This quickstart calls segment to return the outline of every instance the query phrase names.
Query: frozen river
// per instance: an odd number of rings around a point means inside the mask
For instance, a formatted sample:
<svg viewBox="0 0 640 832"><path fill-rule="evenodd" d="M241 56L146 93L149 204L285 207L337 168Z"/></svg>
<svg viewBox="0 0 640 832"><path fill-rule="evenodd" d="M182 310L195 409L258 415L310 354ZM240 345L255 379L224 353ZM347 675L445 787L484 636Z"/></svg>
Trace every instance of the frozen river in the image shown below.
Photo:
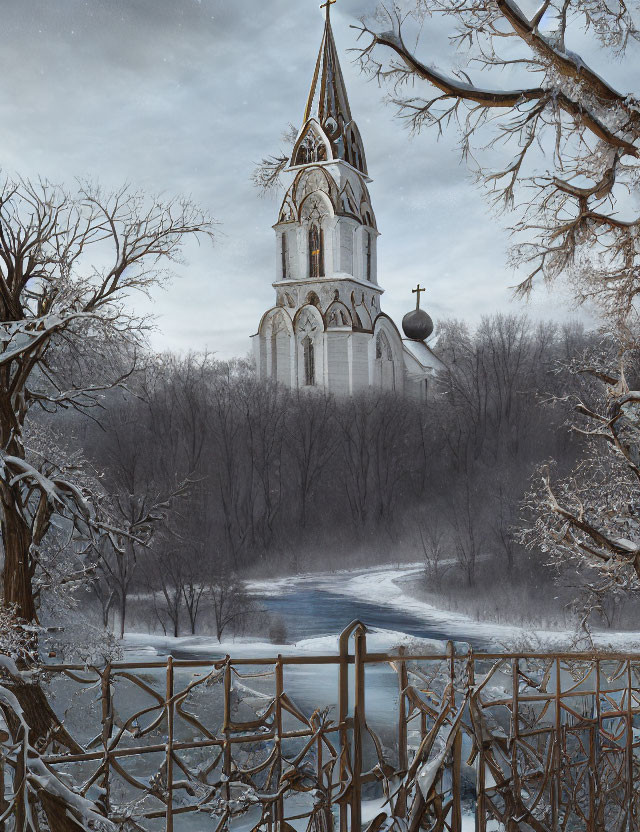
<svg viewBox="0 0 640 832"><path fill-rule="evenodd" d="M247 588L257 604L283 623L288 645L304 643L306 650L314 641L317 653L329 637L335 637L356 618L372 629L380 629L397 635L444 642L451 640L470 643L477 650L494 648L501 639L513 635L513 629L476 622L464 616L437 609L418 599L415 584L422 580L423 570L418 564L394 567L388 566L338 572L310 574L295 577L257 580L248 583ZM153 639L153 647L161 656L171 652L175 658L209 658L213 649L217 655L247 650L250 646L246 641L228 642L221 647L211 638L196 639ZM132 649L136 636L132 634L128 649Z"/></svg>
<svg viewBox="0 0 640 832"><path fill-rule="evenodd" d="M289 641L295 641L340 632L352 621L358 619L368 626L402 633L420 638L466 641L478 649L488 648L493 641L484 633L478 631L470 621L468 631L464 632L459 626L451 627L444 616L414 609L408 603L406 607L385 604L356 595L355 588L353 594L335 592L330 582L323 576L316 581L312 579L293 583L290 587L261 596L258 584L255 596L261 605L284 621ZM338 574L336 583L342 579ZM402 586L402 578L397 585Z"/></svg>

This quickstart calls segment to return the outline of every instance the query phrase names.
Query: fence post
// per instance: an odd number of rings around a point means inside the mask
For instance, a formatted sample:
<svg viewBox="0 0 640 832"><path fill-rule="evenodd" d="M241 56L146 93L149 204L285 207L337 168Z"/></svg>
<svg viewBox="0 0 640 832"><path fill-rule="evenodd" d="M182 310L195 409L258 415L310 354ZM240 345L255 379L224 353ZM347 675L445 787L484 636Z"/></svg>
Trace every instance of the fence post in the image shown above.
<svg viewBox="0 0 640 832"><path fill-rule="evenodd" d="M459 729L452 746L452 785L451 832L461 832L462 828L461 801L461 769L462 747L462 735ZM451 687L450 699L452 718L454 718L456 711L455 664L456 656L454 643L450 640L447 644L447 652L449 659L449 671Z"/></svg>
<svg viewBox="0 0 640 832"><path fill-rule="evenodd" d="M355 632L355 655L354 692L355 698L354 713L352 782L351 821L351 832L360 832L361 826L361 781L363 765L363 738L366 724L365 709L365 659L367 650L366 643L366 628L360 623Z"/></svg>
<svg viewBox="0 0 640 832"><path fill-rule="evenodd" d="M2 744L6 738L0 730L0 816L8 809L9 805L5 796L5 777L4 754L2 748ZM0 832L5 832L5 825L4 821L0 820ZM6 739L9 740L9 735L7 734Z"/></svg>
<svg viewBox="0 0 640 832"><path fill-rule="evenodd" d="M348 742L348 731L346 723L349 706L349 636L352 628L346 628L339 638L339 658L338 699L339 721L340 729L339 733L341 749L339 771L340 783L344 784L347 777L347 762L349 753ZM346 800L341 800L340 805L340 832L348 832L349 828L347 807Z"/></svg>
<svg viewBox="0 0 640 832"><path fill-rule="evenodd" d="M634 772L633 723L632 680L631 660L627 658L627 739L627 788L626 788L629 810L627 824L629 832L633 832L637 827L635 821L635 815L636 815L634 803L635 792L634 785Z"/></svg>
<svg viewBox="0 0 640 832"><path fill-rule="evenodd" d="M406 712L406 689L408 685L408 675L405 660L404 662L405 647L401 646L397 649L401 657L398 662L398 684L399 692L398 715L398 770L404 773L408 767L407 725ZM398 791L393 812L394 817L405 818L406 814L406 795L405 788L401 787Z"/></svg>
<svg viewBox="0 0 640 832"><path fill-rule="evenodd" d="M225 784L224 788L227 807L230 801L230 780L232 759L230 738L231 734L231 706L232 672L231 659L227 654L225 664L224 679L223 718L222 731L224 736L223 757L223 762L222 766Z"/></svg>
<svg viewBox="0 0 640 832"><path fill-rule="evenodd" d="M276 691L275 714L275 742L277 746L277 755L275 763L274 776L275 791L279 791L282 769L282 741L281 737L283 728L282 721L282 706L281 701L284 689L284 685L282 656L278 654L275 670ZM279 797L275 804L275 818L270 819L275 821L277 831L281 829L284 818L284 809L283 798Z"/></svg>
<svg viewBox="0 0 640 832"><path fill-rule="evenodd" d="M167 794L166 813L166 832L173 832L173 756L174 722L174 705L173 701L174 685L174 678L173 659L171 655L167 657L166 689L167 729L166 764Z"/></svg>
<svg viewBox="0 0 640 832"><path fill-rule="evenodd" d="M113 711L111 697L111 662L106 664L101 676L102 731L102 743L104 751L104 756L102 782L102 787L104 794L102 801L102 805L105 815L108 816L110 809L110 762L109 743L112 734L113 716Z"/></svg>
<svg viewBox="0 0 640 832"><path fill-rule="evenodd" d="M485 788L485 778L486 774L485 770L484 749L481 741L477 748L476 767L476 805L475 828L476 832L486 832L486 816L484 796ZM475 658L471 654L469 665L469 683L471 689L475 686Z"/></svg>
<svg viewBox="0 0 640 832"><path fill-rule="evenodd" d="M562 763L561 744L562 723L561 704L561 694L562 690L561 669L560 659L556 657L555 661L556 677L555 700L555 724L554 733L555 733L553 773L552 794L552 826L553 830L558 829L560 824L561 806L561 767Z"/></svg>

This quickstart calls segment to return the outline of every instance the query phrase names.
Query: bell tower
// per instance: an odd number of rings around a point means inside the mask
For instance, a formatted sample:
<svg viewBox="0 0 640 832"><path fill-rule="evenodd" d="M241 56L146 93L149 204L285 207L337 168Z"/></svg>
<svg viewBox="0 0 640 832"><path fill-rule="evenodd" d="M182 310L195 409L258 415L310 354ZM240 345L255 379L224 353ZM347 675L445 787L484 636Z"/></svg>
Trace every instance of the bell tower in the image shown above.
<svg viewBox="0 0 640 832"><path fill-rule="evenodd" d="M326 4L326 17L324 31L301 127L294 145L287 171L292 177L274 227L278 254L275 286L278 305L298 309L310 302L326 311L333 301L340 302L335 310L342 326L352 323L359 329L370 329L372 321L380 310L380 289L377 284L376 254L377 228L367 186L369 181L362 139L352 115L331 26L330 4Z"/></svg>
<svg viewBox="0 0 640 832"><path fill-rule="evenodd" d="M404 393L405 379L403 339L392 320L381 311L382 290L378 283L377 262L378 229L368 189L370 181L362 138L352 114L333 34L330 12L334 0L324 3L325 18L323 35L302 120L285 173L290 179L274 228L276 241L275 306L266 312L253 339L258 376L294 388L319 388L338 394L352 394L372 386Z"/></svg>

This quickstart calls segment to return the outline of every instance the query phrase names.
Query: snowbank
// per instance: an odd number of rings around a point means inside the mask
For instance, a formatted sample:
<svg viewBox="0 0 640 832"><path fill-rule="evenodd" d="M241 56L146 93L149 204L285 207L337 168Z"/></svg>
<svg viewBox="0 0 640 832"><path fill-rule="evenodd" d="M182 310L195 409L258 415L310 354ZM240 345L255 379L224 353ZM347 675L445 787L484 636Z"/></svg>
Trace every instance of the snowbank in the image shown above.
<svg viewBox="0 0 640 832"><path fill-rule="evenodd" d="M210 636L185 636L176 638L153 634L127 632L123 644L129 660L133 655L141 660L151 661L156 657L163 657L170 654L182 653L204 654L212 658L221 658L227 655L238 657L249 656L258 658L282 656L304 653L311 655L332 655L338 653L339 634L307 638L291 644L276 644L254 640L248 637L240 637L220 642ZM417 648L437 654L443 651L444 645L442 641L430 639L420 639L400 632L378 628L370 628L367 637L367 646L369 651L388 651L400 645Z"/></svg>
<svg viewBox="0 0 640 832"><path fill-rule="evenodd" d="M408 613L449 633L452 639L462 641L473 637L485 639L499 647L527 641L533 649L560 649L569 645L573 634L571 630L548 630L489 622L479 622L464 614L441 609L411 594L411 581L421 579L424 566L420 562L401 565L372 567L368 569L342 570L330 573L319 573L269 580L251 581L247 583L247 590L253 594L265 596L286 594L301 586L359 599L375 605L389 607ZM640 650L640 633L624 631L602 631L594 634L594 641L599 648L630 651Z"/></svg>

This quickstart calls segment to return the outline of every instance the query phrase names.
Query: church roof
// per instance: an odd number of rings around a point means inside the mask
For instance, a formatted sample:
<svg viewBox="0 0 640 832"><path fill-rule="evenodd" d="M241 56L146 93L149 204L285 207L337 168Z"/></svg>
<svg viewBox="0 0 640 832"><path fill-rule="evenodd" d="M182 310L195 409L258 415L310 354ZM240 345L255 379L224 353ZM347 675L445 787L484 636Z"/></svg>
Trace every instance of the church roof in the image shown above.
<svg viewBox="0 0 640 832"><path fill-rule="evenodd" d="M347 162L366 176L367 172L365 155L359 131L351 113L347 92L330 21L329 6L327 6L326 22L304 115L303 125L293 150L291 161L292 167L314 162L340 159Z"/></svg>
<svg viewBox="0 0 640 832"><path fill-rule="evenodd" d="M424 342L407 339L402 340L405 357L405 366L409 375L415 375L422 376L427 373L441 369L443 365L441 360L437 357L428 345Z"/></svg>

